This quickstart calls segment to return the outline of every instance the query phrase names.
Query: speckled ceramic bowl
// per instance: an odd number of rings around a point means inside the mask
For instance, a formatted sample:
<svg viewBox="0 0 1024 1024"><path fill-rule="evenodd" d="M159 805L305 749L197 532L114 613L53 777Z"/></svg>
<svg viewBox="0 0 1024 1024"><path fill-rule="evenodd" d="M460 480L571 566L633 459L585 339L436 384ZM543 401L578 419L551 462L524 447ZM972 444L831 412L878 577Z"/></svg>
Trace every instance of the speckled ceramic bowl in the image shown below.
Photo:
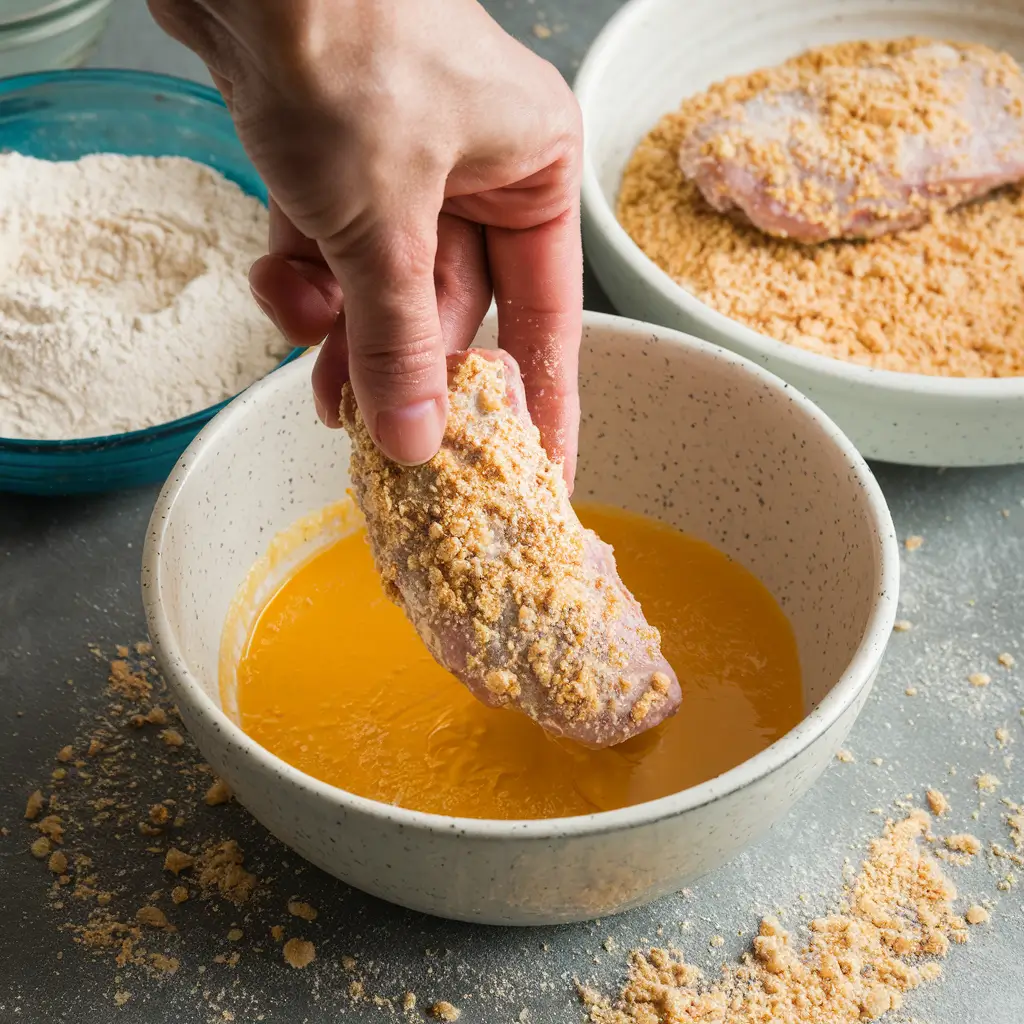
<svg viewBox="0 0 1024 1024"><path fill-rule="evenodd" d="M893 624L898 590L898 551L890 516L875 480L851 444L815 406L783 382L738 356L672 331L614 317L587 313L581 365L583 419L577 495L662 519L717 546L750 568L772 591L792 621L799 647L809 713L800 725L768 749L715 779L668 797L614 812L539 821L495 821L449 818L379 804L314 780L276 758L244 734L221 707L217 661L223 626L239 586L277 533L345 495L349 441L318 424L308 385L312 360L298 360L254 386L207 425L173 471L157 503L145 542L143 592L151 636L182 716L205 757L231 784L242 803L276 835L317 866L358 887L392 902L440 916L499 924L550 924L604 916L651 901L721 864L773 825L817 778L841 745L869 693ZM494 344L494 327L487 323L479 341Z"/></svg>
<svg viewBox="0 0 1024 1024"><path fill-rule="evenodd" d="M765 336L713 310L673 280L642 252L619 224L614 213L622 172L637 144L665 113L717 80L779 62L809 47L851 39L896 37L915 34L982 42L1007 50L1024 62L1024 7L1019 0L810 0L632 0L615 15L597 38L580 69L575 88L584 116L586 147L583 192L583 230L589 261L619 312L694 333L756 361L806 393L837 421L866 457L918 465L967 466L1024 462L1024 378L984 379L945 378L871 369L803 350Z"/></svg>

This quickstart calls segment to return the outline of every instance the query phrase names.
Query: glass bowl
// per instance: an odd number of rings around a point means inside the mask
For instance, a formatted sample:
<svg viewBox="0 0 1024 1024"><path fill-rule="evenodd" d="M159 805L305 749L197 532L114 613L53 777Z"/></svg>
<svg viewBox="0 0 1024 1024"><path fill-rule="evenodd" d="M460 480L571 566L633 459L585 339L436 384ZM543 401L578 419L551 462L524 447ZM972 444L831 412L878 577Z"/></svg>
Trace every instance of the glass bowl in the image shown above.
<svg viewBox="0 0 1024 1024"><path fill-rule="evenodd" d="M84 62L100 38L107 22L111 0L0 0L0 66L5 76L52 69L75 67Z"/></svg>
<svg viewBox="0 0 1024 1024"><path fill-rule="evenodd" d="M182 156L207 164L265 203L268 193L237 138L230 116L215 89L163 75L117 70L78 70L43 73L0 79L0 151L15 151L42 159L69 160L94 152L115 152L129 155ZM101 492L161 482L198 431L228 400L182 418L145 429L102 437L49 441L0 438L0 491L47 495ZM295 350L282 361L287 363L299 353Z"/></svg>

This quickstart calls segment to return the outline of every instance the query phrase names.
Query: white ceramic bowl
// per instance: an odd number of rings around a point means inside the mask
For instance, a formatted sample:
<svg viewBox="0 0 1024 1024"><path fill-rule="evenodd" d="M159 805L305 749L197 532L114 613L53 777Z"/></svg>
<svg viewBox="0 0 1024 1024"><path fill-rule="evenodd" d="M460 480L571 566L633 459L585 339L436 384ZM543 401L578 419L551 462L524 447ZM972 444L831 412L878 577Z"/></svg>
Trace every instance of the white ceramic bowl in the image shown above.
<svg viewBox="0 0 1024 1024"><path fill-rule="evenodd" d="M1024 7L1019 0L691 0L631 0L608 22L581 66L575 88L584 116L586 151L583 191L583 225L588 257L604 289L620 313L694 333L753 359L806 393L837 421L866 457L918 465L965 466L1024 462L1024 378L959 379L890 372L853 365L778 342L718 313L693 296L648 259L618 223L613 212L622 172L635 146L664 114L720 78L779 62L807 48L848 39L895 37L914 34L978 41L1007 49L1024 62Z"/></svg>
<svg viewBox="0 0 1024 1024"><path fill-rule="evenodd" d="M379 804L314 780L276 758L245 735L221 708L217 675L222 626L236 590L275 534L345 495L349 449L346 435L321 427L311 406L309 358L283 368L239 397L204 429L172 473L153 512L144 554L143 594L152 640L184 721L207 760L232 786L242 803L277 836L323 870L387 900L439 916L499 924L548 924L604 916L655 899L722 863L778 820L820 774L841 745L869 692L893 624L898 590L898 552L891 520L876 481L851 444L816 407L786 384L736 355L669 330L600 314L587 314L581 365L583 418L577 495L657 517L718 546L757 574L786 609L798 641L809 714L796 728L764 752L707 783L643 805L588 816L536 821L489 821L442 817ZM491 321L482 330L481 344L494 344Z"/></svg>

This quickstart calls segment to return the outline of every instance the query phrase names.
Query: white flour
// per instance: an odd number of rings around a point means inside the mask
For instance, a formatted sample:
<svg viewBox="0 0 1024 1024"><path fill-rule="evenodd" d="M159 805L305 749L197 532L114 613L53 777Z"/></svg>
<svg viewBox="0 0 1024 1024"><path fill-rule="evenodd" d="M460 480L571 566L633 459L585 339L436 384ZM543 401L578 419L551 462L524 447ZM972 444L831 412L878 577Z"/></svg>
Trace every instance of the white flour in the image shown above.
<svg viewBox="0 0 1024 1024"><path fill-rule="evenodd" d="M202 409L242 389L273 368L288 345L258 309L247 287L247 269L266 249L268 217L261 204L211 169L186 159L132 157L104 154L64 163L40 161L15 154L0 154L0 437L45 439L78 438L121 432L163 423Z"/></svg>

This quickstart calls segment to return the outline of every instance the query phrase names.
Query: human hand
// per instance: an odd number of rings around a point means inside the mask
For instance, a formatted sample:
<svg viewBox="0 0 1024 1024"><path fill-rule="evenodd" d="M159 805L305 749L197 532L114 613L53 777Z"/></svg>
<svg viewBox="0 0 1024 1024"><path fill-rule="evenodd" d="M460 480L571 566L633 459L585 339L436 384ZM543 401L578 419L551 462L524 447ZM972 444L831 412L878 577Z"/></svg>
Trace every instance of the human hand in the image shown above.
<svg viewBox="0 0 1024 1024"><path fill-rule="evenodd" d="M561 461L571 487L578 432L577 362L582 310L582 258L579 228L581 129L576 101L556 70L506 34L475 0L154 0L149 0L156 21L204 59L231 110L240 138L272 194L269 254L253 266L249 282L261 306L295 345L323 344L312 376L318 411L327 425L338 426L341 385L348 379L376 444L395 461L412 464L428 460L439 449L447 412L446 354L469 346L494 294L497 302L499 343L521 366L530 410L550 457Z"/></svg>

